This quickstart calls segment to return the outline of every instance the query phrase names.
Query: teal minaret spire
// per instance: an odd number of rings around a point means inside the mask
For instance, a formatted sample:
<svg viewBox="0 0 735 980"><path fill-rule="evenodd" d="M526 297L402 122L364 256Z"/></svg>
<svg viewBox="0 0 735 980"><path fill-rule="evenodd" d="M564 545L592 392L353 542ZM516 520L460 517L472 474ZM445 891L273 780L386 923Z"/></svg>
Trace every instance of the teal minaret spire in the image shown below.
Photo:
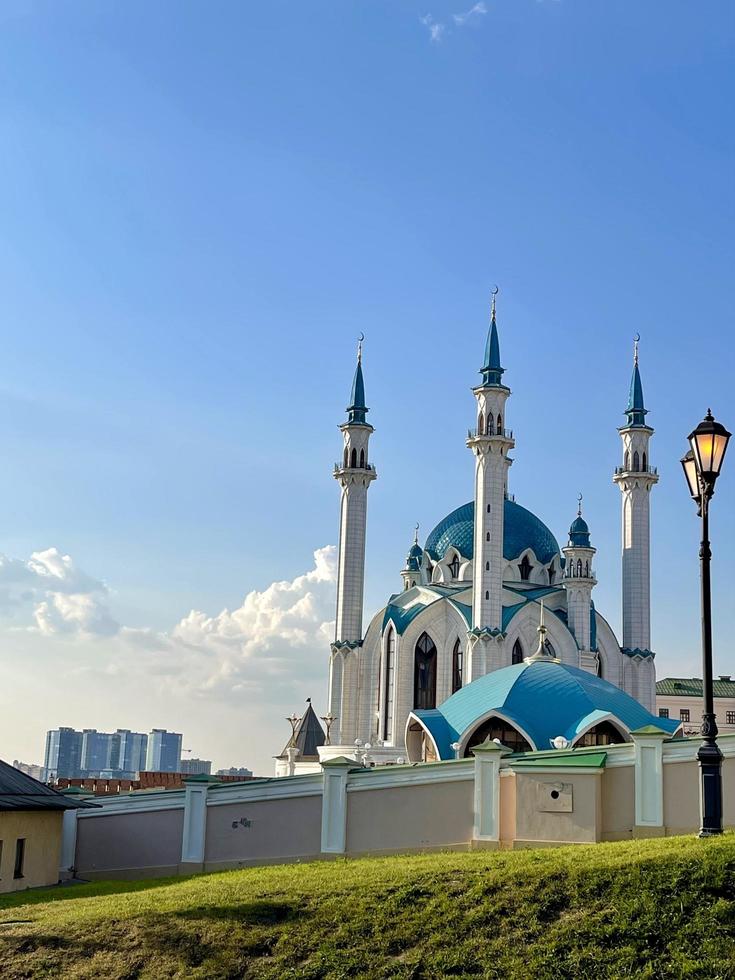
<svg viewBox="0 0 735 980"><path fill-rule="evenodd" d="M647 412L644 405L643 389L638 364L638 351L639 335L636 335L634 347L634 364L629 393L628 405L626 409L627 421L627 426L645 426L645 416Z"/></svg>
<svg viewBox="0 0 735 980"><path fill-rule="evenodd" d="M498 333L496 321L496 307L495 298L497 289L492 293L491 320L486 343L484 363L481 369L483 387L490 386L498 386L502 384L502 375L504 371L500 363L500 353Z"/></svg>
<svg viewBox="0 0 735 980"><path fill-rule="evenodd" d="M358 346L358 351L357 364L352 387L350 403L346 410L348 414L348 424L366 424L366 414L369 410L365 404L364 382L361 363L362 361L362 334Z"/></svg>

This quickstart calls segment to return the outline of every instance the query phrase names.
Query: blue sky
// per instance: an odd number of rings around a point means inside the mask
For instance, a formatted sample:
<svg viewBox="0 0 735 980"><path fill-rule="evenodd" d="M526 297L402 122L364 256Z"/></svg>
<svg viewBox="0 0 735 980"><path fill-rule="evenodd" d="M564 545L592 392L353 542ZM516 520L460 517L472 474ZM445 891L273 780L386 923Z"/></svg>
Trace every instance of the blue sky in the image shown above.
<svg viewBox="0 0 735 980"><path fill-rule="evenodd" d="M337 541L338 491L331 478L359 332L365 332L365 377L379 481L371 488L366 609L372 613L395 588L415 520L425 532L472 494L472 459L463 444L484 343L490 287L500 284L498 320L517 447L510 488L563 539L580 491L598 553L597 606L619 628L619 493L611 482L630 373L633 335L641 331L641 366L661 480L653 496L653 638L659 675L698 671L697 522L678 468L685 436L709 406L726 423L735 423L732 325L735 10L729 1L620 3L613 0L489 0L484 4L381 0L335 3L10 3L0 10L0 284L4 307L0 368L0 547L12 580L2 613L0 746L3 756L38 761L47 726L182 727L195 754L266 770L289 730L282 718L310 695L325 710L327 646L311 631L286 670L272 676L266 658L283 638L280 628L242 665L199 636L172 650L169 636L193 608L211 617L313 569L313 552ZM735 461L717 492L713 517L717 669L733 673L730 587L735 571ZM17 562L55 547L91 579L82 586L65 564L60 595L91 595L90 604L49 599L40 583L21 587ZM314 622L331 603L330 584L317 575L321 592ZM135 649L109 621L135 635Z"/></svg>

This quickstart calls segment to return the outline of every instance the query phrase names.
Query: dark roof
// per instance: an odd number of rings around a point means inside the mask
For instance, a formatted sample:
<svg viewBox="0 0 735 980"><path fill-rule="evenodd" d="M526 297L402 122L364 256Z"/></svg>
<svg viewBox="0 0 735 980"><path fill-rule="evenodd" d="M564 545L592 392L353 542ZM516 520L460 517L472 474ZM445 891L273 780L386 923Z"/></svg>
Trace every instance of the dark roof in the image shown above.
<svg viewBox="0 0 735 980"><path fill-rule="evenodd" d="M702 680L698 678L666 678L656 682L656 695L694 697L703 697L703 687ZM715 697L726 698L735 698L735 681L728 676L723 675L718 679L713 680L713 691Z"/></svg>
<svg viewBox="0 0 735 980"><path fill-rule="evenodd" d="M293 736L284 748L282 755L285 755L286 749L293 747L299 748L299 761L307 758L318 759L318 747L325 744L325 733L309 701L306 711L296 726Z"/></svg>
<svg viewBox="0 0 735 980"><path fill-rule="evenodd" d="M84 801L70 798L0 760L0 811L21 810L64 810L90 807L95 805Z"/></svg>

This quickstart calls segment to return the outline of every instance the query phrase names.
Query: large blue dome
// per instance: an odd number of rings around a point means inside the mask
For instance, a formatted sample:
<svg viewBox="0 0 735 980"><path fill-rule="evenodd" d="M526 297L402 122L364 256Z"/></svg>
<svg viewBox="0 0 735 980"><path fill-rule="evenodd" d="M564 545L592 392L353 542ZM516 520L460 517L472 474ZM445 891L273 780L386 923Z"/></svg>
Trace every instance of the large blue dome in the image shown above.
<svg viewBox="0 0 735 980"><path fill-rule="evenodd" d="M503 555L506 560L512 560L520 556L527 548L531 548L541 563L545 565L560 553L558 544L553 534L535 515L510 499L504 501L504 528ZM465 559L472 559L474 550L474 502L469 502L450 513L432 530L426 541L425 549L435 561L441 560L450 546L456 548Z"/></svg>
<svg viewBox="0 0 735 980"><path fill-rule="evenodd" d="M571 743L592 725L611 717L630 732L651 724L673 735L680 725L678 721L654 717L639 702L611 683L584 670L549 659L528 659L521 664L505 667L482 676L459 690L436 709L416 710L412 713L431 735L442 759L453 758L451 744L469 735L482 720L496 713L526 735L535 750L549 749L552 738L561 735Z"/></svg>

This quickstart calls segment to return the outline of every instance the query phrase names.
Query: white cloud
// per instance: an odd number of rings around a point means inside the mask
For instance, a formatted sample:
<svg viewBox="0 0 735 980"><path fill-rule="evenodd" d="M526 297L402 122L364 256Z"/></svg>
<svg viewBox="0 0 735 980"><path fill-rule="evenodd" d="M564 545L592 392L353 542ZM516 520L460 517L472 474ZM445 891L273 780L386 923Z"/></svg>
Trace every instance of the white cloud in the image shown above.
<svg viewBox="0 0 735 980"><path fill-rule="evenodd" d="M477 2L468 10L462 13L452 15L454 22L459 26L463 26L467 24L471 24L477 22L483 15L487 14L487 8L485 2Z"/></svg>
<svg viewBox="0 0 735 980"><path fill-rule="evenodd" d="M440 42L444 34L446 29L444 24L436 21L431 13L429 13L420 18L420 22L426 27L429 33L430 41L436 43Z"/></svg>

